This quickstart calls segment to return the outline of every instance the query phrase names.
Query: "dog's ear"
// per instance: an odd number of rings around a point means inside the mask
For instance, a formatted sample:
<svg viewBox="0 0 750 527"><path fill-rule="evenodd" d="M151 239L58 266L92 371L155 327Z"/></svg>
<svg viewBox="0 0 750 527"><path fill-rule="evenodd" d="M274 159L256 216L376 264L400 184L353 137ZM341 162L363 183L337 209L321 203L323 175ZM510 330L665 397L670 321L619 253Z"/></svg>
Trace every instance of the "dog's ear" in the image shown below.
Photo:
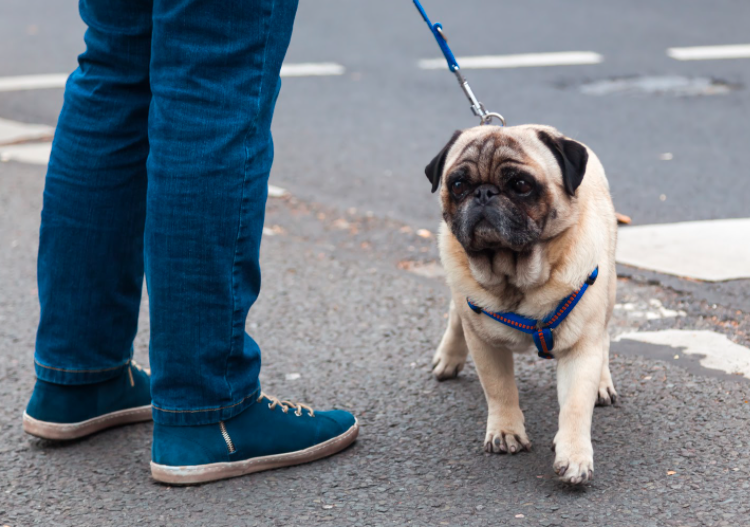
<svg viewBox="0 0 750 527"><path fill-rule="evenodd" d="M463 132L457 129L450 140L430 163L425 167L425 173L428 179L432 184L432 188L431 192L433 193L438 189L445 163L445 160L448 152L461 134Z"/></svg>
<svg viewBox="0 0 750 527"><path fill-rule="evenodd" d="M562 137L554 138L544 131L538 131L538 138L551 150L559 165L562 175L565 188L567 192L570 196L574 196L577 189L581 183L585 173L588 159L588 153L586 148L581 144L575 141Z"/></svg>

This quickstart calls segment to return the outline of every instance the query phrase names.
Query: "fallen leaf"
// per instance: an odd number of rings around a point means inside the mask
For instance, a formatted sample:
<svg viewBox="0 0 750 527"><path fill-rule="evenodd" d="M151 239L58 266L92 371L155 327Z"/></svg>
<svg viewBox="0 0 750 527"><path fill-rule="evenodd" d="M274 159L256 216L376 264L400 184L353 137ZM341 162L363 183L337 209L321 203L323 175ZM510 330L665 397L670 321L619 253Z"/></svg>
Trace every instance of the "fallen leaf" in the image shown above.
<svg viewBox="0 0 750 527"><path fill-rule="evenodd" d="M615 213L617 220L618 224L631 224L632 220L629 216L619 213Z"/></svg>

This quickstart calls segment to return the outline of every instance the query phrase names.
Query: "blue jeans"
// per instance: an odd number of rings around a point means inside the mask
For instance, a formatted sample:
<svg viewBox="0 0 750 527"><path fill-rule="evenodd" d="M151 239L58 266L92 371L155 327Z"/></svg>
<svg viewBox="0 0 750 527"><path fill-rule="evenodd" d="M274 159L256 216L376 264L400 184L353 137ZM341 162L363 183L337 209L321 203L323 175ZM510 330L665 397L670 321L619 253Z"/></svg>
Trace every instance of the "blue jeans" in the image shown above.
<svg viewBox="0 0 750 527"><path fill-rule="evenodd" d="M150 358L154 420L167 425L197 425L230 419L255 401L259 389L260 349L245 331L246 317L260 290L259 252L273 151L270 127L280 84L279 71L291 37L298 0L80 0L80 13L89 30L85 33L86 50L79 58L79 67L68 79L46 179L38 261L38 277L41 315L36 344L35 362L38 379L61 384L88 384L120 376L131 359L145 273L150 305Z"/></svg>

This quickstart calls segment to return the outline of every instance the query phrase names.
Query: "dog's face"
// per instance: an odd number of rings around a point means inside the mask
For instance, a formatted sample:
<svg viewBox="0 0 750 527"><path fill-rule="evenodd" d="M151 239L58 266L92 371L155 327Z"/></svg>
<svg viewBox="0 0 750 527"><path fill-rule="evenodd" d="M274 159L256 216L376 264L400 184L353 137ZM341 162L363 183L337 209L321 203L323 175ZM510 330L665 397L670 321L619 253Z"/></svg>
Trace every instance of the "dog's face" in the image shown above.
<svg viewBox="0 0 750 527"><path fill-rule="evenodd" d="M528 125L511 127L483 126L456 132L451 140L424 170L435 192L442 182L441 200L444 219L457 239L469 255L499 250L526 251L535 243L554 237L575 222L578 214L577 190L585 175L588 153L584 146L563 136L554 128Z"/></svg>

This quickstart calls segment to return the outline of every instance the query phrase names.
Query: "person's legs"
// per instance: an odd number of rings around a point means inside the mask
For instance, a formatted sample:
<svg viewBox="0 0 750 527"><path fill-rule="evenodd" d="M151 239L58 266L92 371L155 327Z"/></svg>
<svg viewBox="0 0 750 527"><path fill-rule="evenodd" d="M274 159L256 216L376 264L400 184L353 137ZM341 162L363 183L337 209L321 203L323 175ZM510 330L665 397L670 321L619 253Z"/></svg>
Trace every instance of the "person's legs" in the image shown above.
<svg viewBox="0 0 750 527"><path fill-rule="evenodd" d="M69 78L55 136L45 186L38 260L38 280L41 315L36 344L35 365L38 381L23 423L28 432L56 439L77 437L115 423L149 419L149 379L141 369L131 367L132 344L136 331L143 280L143 234L146 211L146 161L149 150L147 127L150 100L149 73L151 38L151 0L85 0L80 3L81 16L89 27L85 36L87 49L79 58L79 67ZM94 424L90 420L118 410L124 412Z"/></svg>
<svg viewBox="0 0 750 527"><path fill-rule="evenodd" d="M153 97L149 119L148 198L146 228L146 271L151 319L150 361L152 372L154 419L161 424L180 425L215 423L238 414L257 398L259 389L260 349L245 332L245 319L260 290L259 252L273 151L270 127L279 85L279 71L290 39L297 0L235 0L218 4L212 0L154 0L151 76Z"/></svg>
<svg viewBox="0 0 750 527"><path fill-rule="evenodd" d="M234 0L220 4L210 0L154 0L151 75L152 100L149 122L148 196L146 228L146 271L151 313L151 356L154 427L152 474L158 480L170 483L197 483L312 460L336 452L352 442L358 433L355 418L345 411L315 412L261 395L259 382L260 350L245 332L246 317L260 290L259 252L273 149L270 127L280 83L279 72L291 35L297 0Z"/></svg>

